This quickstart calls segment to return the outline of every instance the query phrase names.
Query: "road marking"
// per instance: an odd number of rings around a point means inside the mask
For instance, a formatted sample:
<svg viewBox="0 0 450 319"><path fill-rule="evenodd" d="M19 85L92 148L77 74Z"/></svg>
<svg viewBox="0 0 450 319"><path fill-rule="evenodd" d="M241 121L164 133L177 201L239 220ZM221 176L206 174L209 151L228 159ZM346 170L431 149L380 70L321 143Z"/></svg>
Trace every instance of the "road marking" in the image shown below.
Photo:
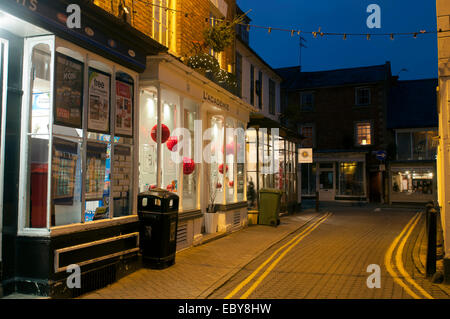
<svg viewBox="0 0 450 319"><path fill-rule="evenodd" d="M418 212L408 223L403 229L401 233L396 237L390 246L385 256L385 264L386 268L396 283L400 285L409 295L415 299L423 299L413 291L401 278L392 267L391 258L392 260L393 253L398 243L405 233L406 234L399 246L397 252L395 260L398 268L406 280L419 290L424 296L428 298L433 298L414 281L405 270L401 259L404 246L412 231L415 227L420 219L422 213Z"/></svg>
<svg viewBox="0 0 450 319"><path fill-rule="evenodd" d="M404 246L405 246L407 240L410 236L413 230L416 226L419 221L421 216L419 214L419 216L412 225L407 233L404 237L397 250L396 259L397 268L404 277L408 283L409 282L412 285L419 291L427 298L430 299L434 299L431 295L426 292L423 288L416 283L407 272L404 267L402 258Z"/></svg>
<svg viewBox="0 0 450 319"><path fill-rule="evenodd" d="M289 251L298 244L298 243L312 232L324 222L331 216L331 212L328 215L324 217L324 218L313 225L311 226L314 226L307 231L304 232L304 233L301 237L284 251L283 252L266 270L249 289L239 298L242 299L247 299L249 295L253 292L264 279L274 268Z"/></svg>
<svg viewBox="0 0 450 319"><path fill-rule="evenodd" d="M316 221L314 222L284 245L280 247L267 259L250 275L243 281L232 291L223 299L230 299L235 295L251 281L269 262L283 249L289 245L313 227L322 221L323 221L331 215L331 213L326 213Z"/></svg>

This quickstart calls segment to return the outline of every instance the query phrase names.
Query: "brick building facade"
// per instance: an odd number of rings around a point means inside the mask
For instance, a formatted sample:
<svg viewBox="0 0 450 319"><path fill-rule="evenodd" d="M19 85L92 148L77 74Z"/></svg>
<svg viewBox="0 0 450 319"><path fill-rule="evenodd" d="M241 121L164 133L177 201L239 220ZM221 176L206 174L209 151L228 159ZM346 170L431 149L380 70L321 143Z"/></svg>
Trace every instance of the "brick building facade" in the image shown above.
<svg viewBox="0 0 450 319"><path fill-rule="evenodd" d="M302 165L302 191L304 197L316 197L316 190L322 200L359 200L381 202L385 201L384 168L375 156L378 151L389 151L392 147L392 140L386 129L387 96L392 77L389 61L385 65L318 72L300 72L299 67L277 69L284 79L282 86L282 111L290 116L286 120L288 125L296 125L299 132L304 138L301 146L314 149L314 164Z"/></svg>

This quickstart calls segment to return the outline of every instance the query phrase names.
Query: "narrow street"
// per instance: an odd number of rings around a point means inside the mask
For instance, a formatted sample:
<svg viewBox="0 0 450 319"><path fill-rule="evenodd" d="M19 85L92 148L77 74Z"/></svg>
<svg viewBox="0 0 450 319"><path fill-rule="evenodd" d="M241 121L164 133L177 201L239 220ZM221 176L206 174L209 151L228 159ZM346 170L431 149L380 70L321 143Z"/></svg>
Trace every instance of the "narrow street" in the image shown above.
<svg viewBox="0 0 450 319"><path fill-rule="evenodd" d="M86 295L81 298L208 298L219 299L228 298L271 299L372 299L449 298L445 292L418 273L412 258L414 246L423 223L423 215L419 209L391 208L377 209L374 205L353 207L349 206L328 207L319 213L304 212L294 216L283 217L280 227L252 226L204 245L185 250L177 254L177 260L174 266L164 270L142 269L108 287ZM379 265L381 271L380 288L369 288L366 281L373 271L367 272L368 265Z"/></svg>

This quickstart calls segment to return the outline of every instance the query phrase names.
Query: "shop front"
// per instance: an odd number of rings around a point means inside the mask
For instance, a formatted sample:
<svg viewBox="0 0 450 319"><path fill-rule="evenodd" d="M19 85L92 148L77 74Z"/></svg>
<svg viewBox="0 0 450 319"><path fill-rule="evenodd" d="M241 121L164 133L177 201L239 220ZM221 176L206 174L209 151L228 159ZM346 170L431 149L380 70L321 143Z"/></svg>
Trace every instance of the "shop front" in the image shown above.
<svg viewBox="0 0 450 319"><path fill-rule="evenodd" d="M347 153L323 153L315 152L313 163L309 164L301 164L301 181L302 197L306 199L309 198L316 198L318 192L320 201L367 201L366 153Z"/></svg>
<svg viewBox="0 0 450 319"><path fill-rule="evenodd" d="M435 162L429 161L428 163L420 162L413 163L399 162L392 162L390 166L390 203L397 203L406 202L411 203L424 203L437 200L437 188L436 169Z"/></svg>
<svg viewBox="0 0 450 319"><path fill-rule="evenodd" d="M140 76L139 139L139 192L154 188L164 188L176 193L180 198L177 250L183 249L202 242L204 233L227 232L239 229L246 224L247 218L245 187L245 128L252 108L233 95L168 54L147 57L147 71Z"/></svg>
<svg viewBox="0 0 450 319"><path fill-rule="evenodd" d="M249 122L246 138L247 165L247 197L249 209L253 210L257 210L259 206L259 190L267 188L278 189L283 191L281 202L281 212L287 211L292 212L296 210L301 201L298 195L298 181L297 146L300 141L300 137L290 130L280 125L280 123L265 117L261 114L252 114L250 124Z"/></svg>
<svg viewBox="0 0 450 319"><path fill-rule="evenodd" d="M136 197L138 190L137 106L139 102L139 83L138 74L145 69L145 56L166 49L120 20L89 3L81 4L81 28L68 28L67 23L67 3L63 1L32 1L26 5L22 2L6 1L0 4L0 31L3 84L2 89L3 107L7 108L5 146L8 156L0 162L5 165L5 184L10 185L4 193L2 248L2 283L5 294L16 291L41 295L71 297L108 284L136 268L139 240ZM69 289L65 282L74 265L81 268L81 289ZM8 53L15 58L7 61Z"/></svg>

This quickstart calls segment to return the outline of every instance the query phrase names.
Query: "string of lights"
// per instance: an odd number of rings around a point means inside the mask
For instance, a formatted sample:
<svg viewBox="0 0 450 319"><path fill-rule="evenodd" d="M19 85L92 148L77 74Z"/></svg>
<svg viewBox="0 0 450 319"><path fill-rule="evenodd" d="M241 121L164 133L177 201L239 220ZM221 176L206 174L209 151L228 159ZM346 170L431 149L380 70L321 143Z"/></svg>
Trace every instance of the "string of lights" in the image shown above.
<svg viewBox="0 0 450 319"><path fill-rule="evenodd" d="M300 36L305 35L310 35L315 38L329 36L337 36L342 37L344 41L349 37L365 37L368 41L373 37L389 37L392 41L398 36L411 36L416 39L419 35L434 34L450 31L450 30L422 30L411 32L401 32L379 33L363 33L341 32L323 32L320 26L317 31L308 31L297 29L290 29L249 24L241 22L236 25L241 25L249 32L251 28L258 29L262 29L267 30L268 34L272 34L272 31L287 32L292 36L296 35ZM167 12L178 13L182 15L186 18L193 17L204 19L206 23L213 21L232 23L233 21L225 18L205 17L193 12L189 12L164 6L144 0L136 0L142 3L163 9Z"/></svg>

